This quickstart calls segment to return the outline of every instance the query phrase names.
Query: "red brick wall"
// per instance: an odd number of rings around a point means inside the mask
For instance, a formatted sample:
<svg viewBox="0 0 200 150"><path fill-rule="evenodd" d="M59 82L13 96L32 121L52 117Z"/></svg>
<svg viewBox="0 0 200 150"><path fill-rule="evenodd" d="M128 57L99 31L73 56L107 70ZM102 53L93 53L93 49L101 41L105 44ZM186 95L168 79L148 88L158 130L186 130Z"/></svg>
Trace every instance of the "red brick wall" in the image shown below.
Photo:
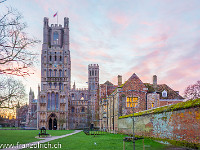
<svg viewBox="0 0 200 150"><path fill-rule="evenodd" d="M152 114L135 117L135 133L136 135L145 136L168 139L180 141L186 141L190 143L194 143L196 144L200 143L200 107L197 107L193 108L186 109L170 112L165 112L157 114ZM118 120L118 125L119 129L119 133L132 134L132 118L123 118Z"/></svg>

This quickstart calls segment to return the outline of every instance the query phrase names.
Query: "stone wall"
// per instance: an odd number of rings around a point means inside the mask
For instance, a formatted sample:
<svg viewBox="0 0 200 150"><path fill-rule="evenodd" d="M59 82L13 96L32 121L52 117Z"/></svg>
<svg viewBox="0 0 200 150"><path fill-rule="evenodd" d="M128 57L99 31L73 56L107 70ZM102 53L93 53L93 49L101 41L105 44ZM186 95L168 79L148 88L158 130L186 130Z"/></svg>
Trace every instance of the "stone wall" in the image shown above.
<svg viewBox="0 0 200 150"><path fill-rule="evenodd" d="M175 111L164 112L155 114L149 114L138 116L135 117L135 134L140 136L144 136L158 138L174 140L181 141L186 141L190 143L199 144L200 142L200 107L191 107L193 108L189 108ZM129 118L124 118L118 119L118 132L121 133L128 134L132 134L133 121L131 117L127 117Z"/></svg>

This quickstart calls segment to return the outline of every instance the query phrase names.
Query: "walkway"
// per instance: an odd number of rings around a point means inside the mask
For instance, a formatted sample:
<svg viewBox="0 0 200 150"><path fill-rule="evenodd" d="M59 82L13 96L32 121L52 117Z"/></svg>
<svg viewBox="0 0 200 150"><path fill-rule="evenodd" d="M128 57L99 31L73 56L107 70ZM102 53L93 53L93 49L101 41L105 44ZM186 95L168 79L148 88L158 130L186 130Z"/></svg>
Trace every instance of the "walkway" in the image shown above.
<svg viewBox="0 0 200 150"><path fill-rule="evenodd" d="M13 146L12 148L7 148L2 150L18 150L30 147L30 146L33 147L36 145L37 145L48 142L54 140L66 137L80 132L83 130L75 130L75 132L68 134L60 136L55 136L47 138L44 139L45 138L40 138L42 139L43 139L43 140L30 143L25 144L21 144L17 146Z"/></svg>

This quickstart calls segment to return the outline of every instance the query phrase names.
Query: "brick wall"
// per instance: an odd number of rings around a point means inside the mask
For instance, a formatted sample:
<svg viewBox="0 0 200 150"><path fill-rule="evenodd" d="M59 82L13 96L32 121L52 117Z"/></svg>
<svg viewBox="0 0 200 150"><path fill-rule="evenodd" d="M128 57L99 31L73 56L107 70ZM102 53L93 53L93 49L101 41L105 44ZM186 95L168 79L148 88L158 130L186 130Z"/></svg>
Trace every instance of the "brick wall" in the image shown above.
<svg viewBox="0 0 200 150"><path fill-rule="evenodd" d="M135 117L135 130L134 130L136 135L160 138L182 141L186 141L188 142L197 144L200 143L200 107L194 107L192 108L184 109L175 111L165 112L160 113L156 114L151 114L139 116ZM121 133L128 134L132 134L132 132L133 122L131 117L127 118L124 118L118 119L118 132Z"/></svg>

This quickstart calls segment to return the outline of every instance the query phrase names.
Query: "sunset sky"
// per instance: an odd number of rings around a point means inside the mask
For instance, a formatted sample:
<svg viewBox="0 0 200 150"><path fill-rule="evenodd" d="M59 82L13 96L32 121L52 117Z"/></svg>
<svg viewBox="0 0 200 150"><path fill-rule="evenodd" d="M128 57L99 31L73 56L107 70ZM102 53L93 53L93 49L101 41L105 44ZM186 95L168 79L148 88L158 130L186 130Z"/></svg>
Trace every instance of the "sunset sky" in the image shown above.
<svg viewBox="0 0 200 150"><path fill-rule="evenodd" d="M127 80L133 73L137 74L144 83L148 82L152 83L152 77L155 73L158 77L158 83L165 83L175 90L179 90L181 94L188 85L200 80L200 0L107 0L14 0L8 0L0 5L1 14L6 11L6 5L15 8L24 15L24 20L28 25L27 31L30 36L36 37L42 41L43 31L43 18L48 17L51 24L55 24L57 19L52 17L58 10L58 23L63 25L64 17L69 17L70 23L70 46L72 66L72 84L75 80L77 87L87 87L87 70L88 64L99 64L100 68L100 83L104 83L107 79L117 85L117 75L123 75L123 82ZM38 62L33 70L35 74L22 79L28 90L31 86L37 94L37 85L40 84L40 62ZM41 43L33 49L41 54Z"/></svg>

